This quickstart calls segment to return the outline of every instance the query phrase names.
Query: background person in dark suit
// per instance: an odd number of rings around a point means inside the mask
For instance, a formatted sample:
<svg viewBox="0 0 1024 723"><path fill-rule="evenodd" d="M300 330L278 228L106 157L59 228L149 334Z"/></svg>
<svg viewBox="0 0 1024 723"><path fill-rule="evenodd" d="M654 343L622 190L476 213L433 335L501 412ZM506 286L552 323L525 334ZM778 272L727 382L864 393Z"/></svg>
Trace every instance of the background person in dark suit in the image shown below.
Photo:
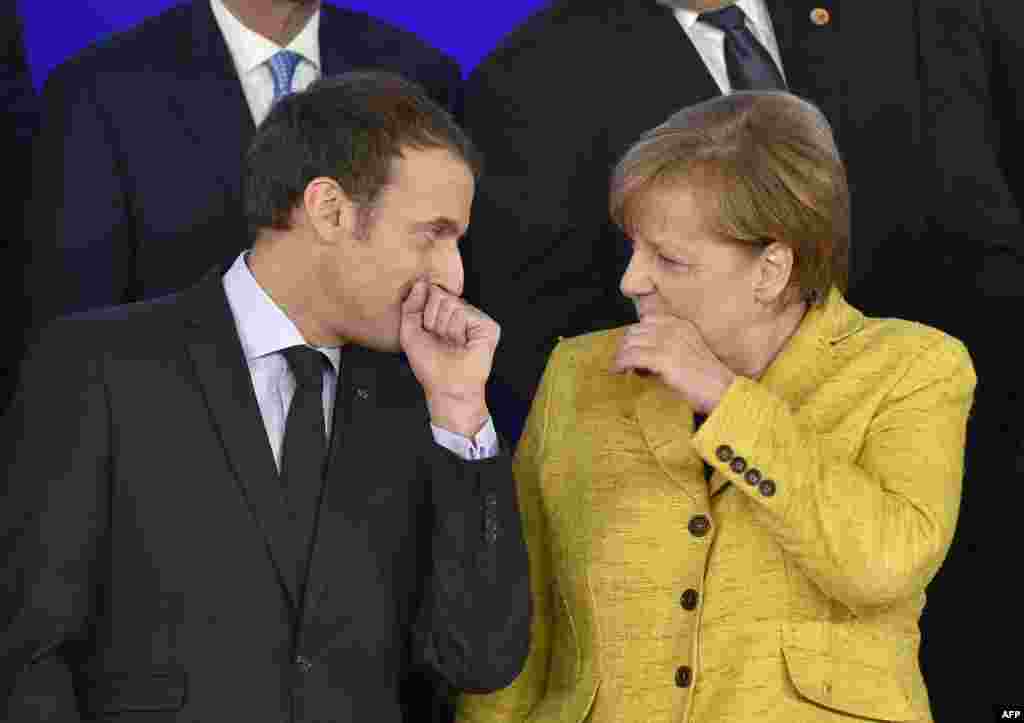
<svg viewBox="0 0 1024 723"><path fill-rule="evenodd" d="M1011 665L1003 665L986 641L1004 639L1007 663L1024 647L1022 625L983 633L962 623L967 605L979 604L1005 572L990 550L1010 549L1022 499L1015 460L1021 436L1015 399L1019 385L1003 325L978 319L1017 318L1022 314L1022 218L997 155L986 48L992 43L977 2L901 0L879 8L862 3L739 0L740 28L726 32L720 15L700 16L723 7L721 0L665 5L652 0L558 0L520 26L471 74L465 90L465 125L487 157L470 235L488 240L486 245L467 244L467 298L496 316L504 332L489 390L498 428L516 440L546 358L557 338L630 323L636 318L615 291L628 259L626 241L609 220L606 199L610 170L630 141L681 108L732 89L727 45L742 31L771 60L789 90L816 103L829 118L848 169L853 200L849 300L868 314L924 321L966 341L980 380L971 426L962 510L957 536L942 572L932 584L924 619L923 663L938 720L953 719L965 705L973 719L1004 691L1016 690ZM1018 32L994 2L988 11L1004 35ZM1003 128L1019 123L1017 114L1003 110ZM1013 132L1004 133L1005 149L1016 143ZM993 496L991 480L1006 480ZM1004 41L999 45L1007 54L1016 45Z"/></svg>
<svg viewBox="0 0 1024 723"><path fill-rule="evenodd" d="M5 172L11 181L6 185L4 217L7 221L5 232L0 240L2 255L0 262L0 308L4 309L4 337L8 342L8 348L0 362L0 409L5 408L12 390L17 364L21 357L20 337L23 324L22 277L24 258L23 226L24 206L30 186L30 149L37 123L37 101L26 60L21 21L15 0L4 0L0 5L0 115L0 158L4 159Z"/></svg>
<svg viewBox="0 0 1024 723"><path fill-rule="evenodd" d="M456 112L462 79L455 63L410 33L367 16L315 0L190 0L81 52L50 73L43 91L45 120L36 161L36 202L30 218L32 257L28 286L36 323L65 312L149 298L191 285L214 263L230 263L246 241L240 184L242 159L257 123L264 118L276 93L302 89L319 76L372 67L397 72L423 84L434 99Z"/></svg>
<svg viewBox="0 0 1024 723"><path fill-rule="evenodd" d="M0 505L0 555L5 561L0 608L0 695L8 720L101 720L230 721L424 721L430 714L406 686L425 670L442 686L470 690L497 689L515 678L526 655L529 623L527 564L509 456L500 450L483 395L500 329L492 319L459 299L464 276L457 242L468 226L477 164L467 137L419 87L395 75L364 72L329 78L279 102L256 134L248 159L245 215L257 232L253 249L184 292L161 299L62 317L44 328L24 364L18 391L0 430L8 490ZM69 682L78 700L59 716L40 710L41 680Z"/></svg>

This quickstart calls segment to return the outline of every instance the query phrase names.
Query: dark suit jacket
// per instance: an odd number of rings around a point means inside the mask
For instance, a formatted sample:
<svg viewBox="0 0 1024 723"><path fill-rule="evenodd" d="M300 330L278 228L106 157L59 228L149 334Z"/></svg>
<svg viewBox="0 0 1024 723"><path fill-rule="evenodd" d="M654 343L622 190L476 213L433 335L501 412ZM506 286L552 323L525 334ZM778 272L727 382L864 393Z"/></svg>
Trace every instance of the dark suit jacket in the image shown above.
<svg viewBox="0 0 1024 723"><path fill-rule="evenodd" d="M831 22L823 27L810 22L810 10L821 3L767 0L791 91L817 103L830 119L848 168L853 203L851 302L870 315L903 317L935 325L967 342L979 376L958 534L945 566L930 588L924 619L924 667L938 721L981 719L988 703L1020 687L1012 679L1024 626L998 622L1016 619L1012 597L976 593L1009 580L997 552L1015 545L1022 499L1016 464L1020 444L1018 360L1007 342L1007 323L1022 316L1021 218L1003 170L1021 173L1020 155L1005 152L1019 145L1019 74L998 65L1019 57L1019 24L1012 23L1013 3L986 2L990 36L976 0L898 0L880 8L869 3L830 2ZM617 159L637 137L682 107L720 93L693 46L669 10L652 0L559 0L526 21L477 67L466 84L465 123L487 160L475 203L470 237L464 246L467 297L493 315L504 329L490 389L496 421L508 438L516 439L554 339L635 321L634 311L623 302L617 288L627 260L625 240L607 219L608 177ZM984 634L960 623L967 616L1001 625ZM1004 617L968 611L981 600ZM993 119L992 80L1003 111ZM985 52L1000 54L990 75ZM992 692L965 698L963 689ZM994 143L1001 126L1002 147Z"/></svg>
<svg viewBox="0 0 1024 723"><path fill-rule="evenodd" d="M4 159L5 171L14 182L7 184L3 204L4 230L0 240L0 308L4 309L2 334L8 348L0 359L0 409L6 406L13 384L16 369L21 356L20 338L23 325L22 275L24 264L24 249L23 230L24 204L30 188L30 150L37 123L37 99L26 60L21 23L14 0L4 0L0 6L0 158Z"/></svg>
<svg viewBox="0 0 1024 723"><path fill-rule="evenodd" d="M651 0L561 0L531 17L478 66L466 83L465 124L487 159L465 251L468 295L504 326L494 379L526 409L555 338L627 323L635 318L617 288L627 260L625 240L608 220L607 195L610 170L632 141L680 108L720 93L698 54L669 9ZM831 23L818 27L809 18L813 3L767 0L791 91L817 103L830 119L848 168L854 204L850 301L869 314L924 320L967 338L972 327L945 285L955 278L958 289L976 289L983 258L1011 264L989 290L993 296L1018 298L1020 215L994 156L981 17L975 4L951 0L888 3L883 14L864 3L831 3ZM499 424L515 440L521 419L503 419L499 408Z"/></svg>
<svg viewBox="0 0 1024 723"><path fill-rule="evenodd" d="M85 51L56 68L48 78L43 91L45 122L35 164L40 182L30 224L34 263L28 283L36 322L62 313L153 297L187 288L213 264L229 264L246 244L247 233L242 204L243 157L255 128L233 62L207 0L195 0L179 5ZM319 39L324 74L336 74L373 66L397 72L421 83L436 100L457 111L462 80L457 64L413 35L361 13L323 4Z"/></svg>
<svg viewBox="0 0 1024 723"><path fill-rule="evenodd" d="M252 385L218 274L177 296L65 318L47 327L32 348L0 435L8 490L0 506L0 552L5 560L0 615L0 702L13 693L7 720L228 721L401 721L407 690L425 668L454 689L496 689L514 679L526 654L529 620L527 567L509 456L466 462L434 442L421 389L402 357L350 346L343 349L330 459L304 609L297 609L289 520ZM46 687L40 682L70 684L77 693L76 710L50 716ZM427 720L427 710L412 708L406 720Z"/></svg>

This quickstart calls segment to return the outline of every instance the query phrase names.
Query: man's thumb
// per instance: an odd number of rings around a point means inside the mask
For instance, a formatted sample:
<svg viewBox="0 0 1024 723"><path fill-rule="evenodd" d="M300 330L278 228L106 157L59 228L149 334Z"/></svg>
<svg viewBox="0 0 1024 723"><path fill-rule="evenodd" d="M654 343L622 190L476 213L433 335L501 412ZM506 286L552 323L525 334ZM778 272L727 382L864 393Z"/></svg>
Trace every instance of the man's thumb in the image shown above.
<svg viewBox="0 0 1024 723"><path fill-rule="evenodd" d="M421 279L414 284L402 305L402 310L403 314L414 314L422 312L425 308L428 296L428 286L426 282Z"/></svg>

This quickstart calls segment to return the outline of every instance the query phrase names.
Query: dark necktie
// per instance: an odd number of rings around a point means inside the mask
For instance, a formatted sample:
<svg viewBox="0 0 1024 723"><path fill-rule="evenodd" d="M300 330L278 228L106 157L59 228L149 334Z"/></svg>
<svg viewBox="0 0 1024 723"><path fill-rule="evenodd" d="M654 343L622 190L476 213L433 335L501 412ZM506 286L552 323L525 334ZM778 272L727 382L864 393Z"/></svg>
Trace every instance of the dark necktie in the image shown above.
<svg viewBox="0 0 1024 723"><path fill-rule="evenodd" d="M296 541L297 583L300 591L304 584L309 541L312 537L316 505L322 486L327 449L323 397L323 378L324 364L330 362L323 353L306 346L293 346L282 351L295 378L296 387L286 419L281 460L281 483L285 490L288 507L295 524L292 532Z"/></svg>
<svg viewBox="0 0 1024 723"><path fill-rule="evenodd" d="M744 11L735 5L730 5L720 9L700 14L698 19L722 31L725 35L724 49L728 75L731 89L735 91L748 90L786 90L786 85L779 70L770 54L746 27Z"/></svg>
<svg viewBox="0 0 1024 723"><path fill-rule="evenodd" d="M318 484L322 476L326 450L326 435L323 400L323 378L324 364L329 363L324 353L305 346L294 346L282 351L296 380L296 387L286 419L281 460L281 475L283 484L289 489L314 481Z"/></svg>

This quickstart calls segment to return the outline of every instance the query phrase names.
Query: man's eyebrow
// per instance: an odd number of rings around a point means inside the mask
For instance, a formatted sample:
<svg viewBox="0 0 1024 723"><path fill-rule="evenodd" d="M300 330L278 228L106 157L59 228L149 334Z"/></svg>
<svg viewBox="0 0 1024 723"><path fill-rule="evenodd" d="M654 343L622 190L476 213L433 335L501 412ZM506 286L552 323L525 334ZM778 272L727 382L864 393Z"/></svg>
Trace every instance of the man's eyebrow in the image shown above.
<svg viewBox="0 0 1024 723"><path fill-rule="evenodd" d="M446 236L451 235L459 235L462 230L460 224L452 218L442 216L423 222L415 224L416 230L431 230L440 235Z"/></svg>

